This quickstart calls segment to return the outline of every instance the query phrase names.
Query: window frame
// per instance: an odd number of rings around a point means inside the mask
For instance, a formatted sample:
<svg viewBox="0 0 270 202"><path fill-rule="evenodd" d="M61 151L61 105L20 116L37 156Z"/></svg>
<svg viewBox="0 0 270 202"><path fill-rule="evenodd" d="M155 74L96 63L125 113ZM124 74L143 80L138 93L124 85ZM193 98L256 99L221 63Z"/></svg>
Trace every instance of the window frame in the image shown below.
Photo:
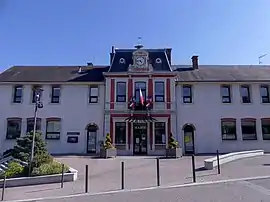
<svg viewBox="0 0 270 202"><path fill-rule="evenodd" d="M59 104L60 102L61 91L61 87L58 85L54 85L52 86L51 87L51 103L54 104ZM55 90L59 90L59 94L57 97L55 94ZM57 100L58 98L58 101L53 100L56 99Z"/></svg>
<svg viewBox="0 0 270 202"><path fill-rule="evenodd" d="M240 85L240 90L241 102L244 104L248 104L252 103L251 98L251 86L246 84L242 85ZM243 96L242 93L242 89L247 89L248 97L247 95L248 100L246 101L245 102L243 98L247 96Z"/></svg>
<svg viewBox="0 0 270 202"><path fill-rule="evenodd" d="M264 126L268 126L269 128L269 132L270 130L270 118L262 118L261 120L261 124L262 136L263 140L270 140L270 131L269 133L265 133ZM264 124L264 121L269 123L265 124Z"/></svg>
<svg viewBox="0 0 270 202"><path fill-rule="evenodd" d="M21 137L22 129L22 118L7 118L6 121L7 119L6 128L6 140L13 140ZM19 132L15 135L9 135L9 122L11 121L19 123L19 131L16 132Z"/></svg>
<svg viewBox="0 0 270 202"><path fill-rule="evenodd" d="M270 103L270 98L269 89L269 85L263 84L261 84L260 87L260 92L261 102L265 104L266 103ZM265 96L262 95L261 90L263 88L265 88L267 92L267 95ZM264 100L266 97L267 101L264 101Z"/></svg>
<svg viewBox="0 0 270 202"><path fill-rule="evenodd" d="M114 133L115 135L114 140L114 144L117 145L125 145L127 142L127 136L126 138L127 134L127 124L126 122L116 121L118 122L114 122ZM117 124L122 124L125 126L120 126L124 128L124 133L120 135L123 135L124 139L123 137L124 141L122 143L117 141L121 139L121 138L119 139L117 135L117 134L121 134L117 131Z"/></svg>
<svg viewBox="0 0 270 202"><path fill-rule="evenodd" d="M61 119L59 118L47 118L46 121L46 134L45 139L50 140L59 140L61 136ZM58 132L48 132L48 124L51 122L56 122L60 123L60 128Z"/></svg>
<svg viewBox="0 0 270 202"><path fill-rule="evenodd" d="M166 139L167 127L167 123L164 121L157 121L159 122L154 122L154 144L157 145L166 145ZM162 135L164 134L161 134L161 141L159 142L157 142L156 133L157 135L157 129L156 124L164 124L164 127L162 132L164 132L165 138L164 143L162 140Z"/></svg>
<svg viewBox="0 0 270 202"><path fill-rule="evenodd" d="M147 82L143 81L136 81L134 84L134 94L135 92L134 96L137 103L138 101L140 104L140 95L139 91L140 93L140 88L136 88L138 87L135 85L142 83L140 84L144 84L144 88L141 88L141 90L144 97L145 95L144 99L148 98L147 97L147 90L146 92L147 86ZM136 94L137 96L137 92L139 96L137 100Z"/></svg>
<svg viewBox="0 0 270 202"><path fill-rule="evenodd" d="M120 81L116 83L116 102L126 102L126 93L127 95L126 89L127 91L126 86L127 88L126 82ZM125 87L125 93L123 94L119 94L119 86L117 85L123 85L124 83ZM123 98L123 100L122 100L118 98Z"/></svg>
<svg viewBox="0 0 270 202"><path fill-rule="evenodd" d="M36 131L42 131L42 119L37 117ZM32 118L27 118L26 127L26 133L29 133L33 130L29 131L28 128L28 124L32 122L33 122L33 129L34 127L34 117L30 117Z"/></svg>
<svg viewBox="0 0 270 202"><path fill-rule="evenodd" d="M236 119L232 118L224 118L222 119L221 120L221 135L222 141L226 141L237 140L237 126ZM224 130L226 124L224 123L227 123L227 127L228 127L228 123L230 124L234 124L234 128L232 130L235 132L233 133L225 133ZM231 137L233 138L230 138Z"/></svg>
<svg viewBox="0 0 270 202"><path fill-rule="evenodd" d="M232 98L231 93L231 85L226 84L222 84L224 85L221 85L221 95L222 103L227 104L232 103L232 100L231 96ZM223 89L226 89L228 91L228 95L223 95ZM224 101L227 99L228 99L228 101Z"/></svg>
<svg viewBox="0 0 270 202"><path fill-rule="evenodd" d="M99 87L97 86L89 86L89 98L88 103L92 104L93 103L98 103L99 99L98 100L99 94ZM97 89L97 95L92 95L91 93L91 89ZM92 99L97 99L94 101L92 101Z"/></svg>
<svg viewBox="0 0 270 202"><path fill-rule="evenodd" d="M257 130L256 119L246 118L245 119L241 119L241 125L242 139L243 141L250 140L255 140L259 139L257 137ZM246 122L246 123L250 122L248 123L253 123L252 125L255 127L253 128L255 132L256 133L243 133L243 131L244 129L242 128L246 126L242 124ZM246 134L249 137L245 137ZM252 135L254 136L251 136Z"/></svg>
<svg viewBox="0 0 270 202"><path fill-rule="evenodd" d="M39 93L40 95L40 101L42 97L42 91L38 89L42 89L42 86L40 85L34 85L32 88L32 98L31 103L34 104L36 103L36 94Z"/></svg>
<svg viewBox="0 0 270 202"><path fill-rule="evenodd" d="M182 87L182 101L184 104L188 104L193 103L193 86L190 84L183 84ZM190 95L184 95L184 89L187 88L188 88L189 92ZM186 101L186 99L189 99L189 101Z"/></svg>
<svg viewBox="0 0 270 202"><path fill-rule="evenodd" d="M155 102L165 102L165 82L163 81L155 81L154 86L155 84L154 88L155 87ZM155 85L162 85L163 91L163 93L160 93L156 91L156 89L157 89L159 88ZM162 99L159 99L160 98Z"/></svg>
<svg viewBox="0 0 270 202"><path fill-rule="evenodd" d="M22 103L23 93L23 86L21 85L17 85L13 87L13 103ZM17 95L18 91L18 89L21 89L21 96L19 96ZM19 101L15 100L18 98L21 100Z"/></svg>

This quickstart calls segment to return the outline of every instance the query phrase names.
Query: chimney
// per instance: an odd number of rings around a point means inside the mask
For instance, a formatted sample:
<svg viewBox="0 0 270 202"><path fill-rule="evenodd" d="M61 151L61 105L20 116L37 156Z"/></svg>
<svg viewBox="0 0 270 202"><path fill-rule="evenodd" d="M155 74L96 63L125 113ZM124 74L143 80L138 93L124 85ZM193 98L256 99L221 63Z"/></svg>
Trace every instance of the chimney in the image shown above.
<svg viewBox="0 0 270 202"><path fill-rule="evenodd" d="M79 67L78 72L78 73L82 73L82 67Z"/></svg>
<svg viewBox="0 0 270 202"><path fill-rule="evenodd" d="M198 69L198 56L192 56L191 60L192 58L192 68L194 69Z"/></svg>

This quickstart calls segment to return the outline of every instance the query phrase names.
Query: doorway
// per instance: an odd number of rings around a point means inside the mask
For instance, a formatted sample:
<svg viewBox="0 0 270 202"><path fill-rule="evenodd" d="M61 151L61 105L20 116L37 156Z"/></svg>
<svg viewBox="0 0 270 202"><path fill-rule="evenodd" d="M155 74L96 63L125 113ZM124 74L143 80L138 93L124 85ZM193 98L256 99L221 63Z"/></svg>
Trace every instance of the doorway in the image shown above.
<svg viewBox="0 0 270 202"><path fill-rule="evenodd" d="M97 136L97 132L98 128L96 124L89 124L86 129L87 131L87 151L85 152L90 153L96 153L96 146Z"/></svg>
<svg viewBox="0 0 270 202"><path fill-rule="evenodd" d="M183 126L184 136L184 148L185 154L193 154L195 153L194 136L195 127L191 124L186 124Z"/></svg>
<svg viewBox="0 0 270 202"><path fill-rule="evenodd" d="M134 123L133 126L133 154L136 155L146 155L147 153L147 123Z"/></svg>

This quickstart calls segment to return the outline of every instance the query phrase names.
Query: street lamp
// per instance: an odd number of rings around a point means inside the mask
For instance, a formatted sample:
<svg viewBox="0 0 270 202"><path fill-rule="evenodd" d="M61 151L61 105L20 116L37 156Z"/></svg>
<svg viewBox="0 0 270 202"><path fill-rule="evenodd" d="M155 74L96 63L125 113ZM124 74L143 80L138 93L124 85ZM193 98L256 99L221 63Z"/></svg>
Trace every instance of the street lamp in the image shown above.
<svg viewBox="0 0 270 202"><path fill-rule="evenodd" d="M35 97L35 102L34 119L33 135L31 151L31 155L29 165L29 177L31 174L31 169L33 161L34 156L35 140L36 131L37 119L37 112L39 108L43 108L43 105L40 98L41 98L41 94L43 90L44 89L38 88L39 89L34 89Z"/></svg>

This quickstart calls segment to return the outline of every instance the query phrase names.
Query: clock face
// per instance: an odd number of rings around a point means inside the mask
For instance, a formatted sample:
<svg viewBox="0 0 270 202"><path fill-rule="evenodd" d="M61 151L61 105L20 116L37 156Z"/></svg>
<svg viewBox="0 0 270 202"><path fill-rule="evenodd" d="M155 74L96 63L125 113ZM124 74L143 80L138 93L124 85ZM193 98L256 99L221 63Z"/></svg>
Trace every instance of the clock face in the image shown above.
<svg viewBox="0 0 270 202"><path fill-rule="evenodd" d="M139 57L137 58L136 59L136 64L140 66L145 64L145 58L143 57Z"/></svg>

